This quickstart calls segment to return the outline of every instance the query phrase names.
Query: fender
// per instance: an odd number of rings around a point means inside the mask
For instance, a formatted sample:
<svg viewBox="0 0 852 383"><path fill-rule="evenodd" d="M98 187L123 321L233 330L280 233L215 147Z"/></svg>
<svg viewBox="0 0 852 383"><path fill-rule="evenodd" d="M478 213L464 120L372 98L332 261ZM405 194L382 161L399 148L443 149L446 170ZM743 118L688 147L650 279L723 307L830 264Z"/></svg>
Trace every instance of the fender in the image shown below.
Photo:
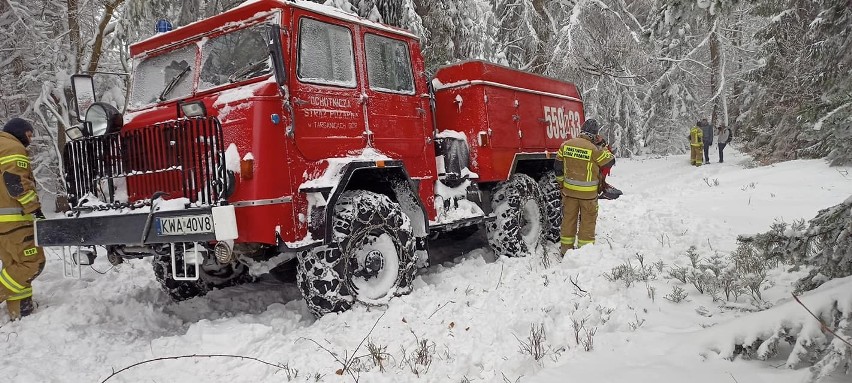
<svg viewBox="0 0 852 383"><path fill-rule="evenodd" d="M381 160L369 161L354 158L351 162L329 167L322 176L317 178L320 182L307 182L300 187L299 191L308 195L309 233L315 238L322 238L322 245L330 245L334 244L332 232L333 208L344 191L357 189L366 190L387 195L402 206L402 210L410 217L414 234L417 239L417 250L425 250L426 246L425 239L428 232L428 221L425 207L416 190L419 190L418 181L410 178L401 160Z"/></svg>

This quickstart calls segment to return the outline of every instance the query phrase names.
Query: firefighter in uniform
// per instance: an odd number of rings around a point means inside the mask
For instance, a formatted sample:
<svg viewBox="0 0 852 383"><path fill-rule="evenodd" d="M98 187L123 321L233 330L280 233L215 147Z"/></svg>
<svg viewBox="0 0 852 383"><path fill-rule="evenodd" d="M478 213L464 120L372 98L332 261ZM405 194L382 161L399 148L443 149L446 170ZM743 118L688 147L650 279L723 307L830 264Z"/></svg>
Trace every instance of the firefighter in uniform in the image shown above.
<svg viewBox="0 0 852 383"><path fill-rule="evenodd" d="M615 162L615 158L609 150L597 146L593 143L599 130L596 120L590 119L584 123L579 137L572 138L562 144L558 152L554 166L557 178L561 183L563 210L563 219L561 228L560 243L561 254L574 247L576 239L577 248L594 242L596 222L598 210L598 198L601 170L611 167Z"/></svg>
<svg viewBox="0 0 852 383"><path fill-rule="evenodd" d="M32 282L43 270L45 259L43 249L34 244L34 218L44 218L41 211L29 158L26 149L33 134L33 127L28 121L18 118L13 118L6 123L0 133L0 171L3 181L0 185L0 259L2 266L0 273L0 302L5 301L11 319L16 320L31 314L34 309L32 298Z"/></svg>
<svg viewBox="0 0 852 383"><path fill-rule="evenodd" d="M689 138L691 151L690 164L695 166L699 166L703 165L703 158L702 154L703 142L703 134L702 129L698 126L700 122L693 126L690 130Z"/></svg>

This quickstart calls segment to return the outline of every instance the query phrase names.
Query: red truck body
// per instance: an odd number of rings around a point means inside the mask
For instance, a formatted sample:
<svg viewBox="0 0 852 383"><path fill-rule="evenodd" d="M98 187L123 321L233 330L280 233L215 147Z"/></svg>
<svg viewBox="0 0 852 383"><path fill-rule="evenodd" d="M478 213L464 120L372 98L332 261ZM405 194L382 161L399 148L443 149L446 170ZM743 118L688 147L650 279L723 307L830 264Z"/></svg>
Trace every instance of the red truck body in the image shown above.
<svg viewBox="0 0 852 383"><path fill-rule="evenodd" d="M130 104L123 126L107 139L95 137L70 143L66 151L70 196L81 216L38 223L40 244L55 246L103 246L126 257L130 247L150 247L156 258L171 251L171 263L178 262L175 243L203 243L224 264L231 247L243 257L267 259L266 255L340 244L333 225L341 213L332 208L347 190L365 190L388 197L410 217L417 250L424 255L429 234L473 227L494 219L492 193L500 194L518 173L547 186L555 152L563 141L577 134L584 118L581 98L573 84L481 61L468 61L440 68L432 80L427 78L418 38L406 31L382 25L306 1L257 0L221 14L145 40L130 46L135 67ZM149 206L154 193L167 192L167 198L183 197L195 217L209 217L210 208L228 206L238 229L230 238L199 230L175 229L174 225L197 224L195 218L180 218L181 211L135 213L130 205ZM125 209L122 213L84 222L87 192ZM92 227L124 226L142 229L143 234L104 236ZM125 184L125 191L99 196L97 186L106 180ZM201 116L190 118L185 110L202 110ZM222 241L228 241L227 251L218 252ZM155 249L164 244L172 247L164 253ZM174 235L174 230L186 230L187 236ZM244 57L258 54L260 62ZM545 204L537 190L538 205Z"/></svg>
<svg viewBox="0 0 852 383"><path fill-rule="evenodd" d="M472 170L479 175L480 182L507 180L518 153L555 153L564 141L579 134L580 126L584 119L582 102L576 88L573 84L481 61L469 61L444 67L437 71L432 83L435 87L436 113L439 128L464 132L472 147Z"/></svg>

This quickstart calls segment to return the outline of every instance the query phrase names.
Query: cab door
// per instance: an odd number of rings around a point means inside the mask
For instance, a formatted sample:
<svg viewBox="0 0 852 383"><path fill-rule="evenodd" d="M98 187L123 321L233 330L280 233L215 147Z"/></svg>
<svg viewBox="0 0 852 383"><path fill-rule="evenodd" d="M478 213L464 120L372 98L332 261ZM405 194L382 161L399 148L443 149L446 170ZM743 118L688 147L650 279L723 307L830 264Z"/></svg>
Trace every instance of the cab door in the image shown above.
<svg viewBox="0 0 852 383"><path fill-rule="evenodd" d="M423 158L427 142L427 136L431 136L431 126L426 127L428 104L428 98L422 97L417 93L412 65L411 47L408 42L391 34L384 34L361 27L364 44L364 54L358 57L363 57L365 70L363 86L366 97L364 108L366 116L368 144L393 158Z"/></svg>
<svg viewBox="0 0 852 383"><path fill-rule="evenodd" d="M359 86L360 81L355 61L355 40L356 32L353 27L332 18L296 9L294 15L295 42L293 73L290 85L290 94L294 120L294 136L297 150L308 160L315 161L343 155L353 150L363 148L365 143L365 120Z"/></svg>

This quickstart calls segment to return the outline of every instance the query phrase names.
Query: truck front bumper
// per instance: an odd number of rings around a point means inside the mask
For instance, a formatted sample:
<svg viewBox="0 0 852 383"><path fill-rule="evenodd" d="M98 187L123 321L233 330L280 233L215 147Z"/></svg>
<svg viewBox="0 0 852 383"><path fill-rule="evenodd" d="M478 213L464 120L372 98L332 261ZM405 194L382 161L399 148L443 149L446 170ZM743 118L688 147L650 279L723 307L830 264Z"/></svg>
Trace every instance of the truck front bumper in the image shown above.
<svg viewBox="0 0 852 383"><path fill-rule="evenodd" d="M235 215L233 206L220 206L178 210L160 211L149 213L116 214L108 215L86 215L75 217L40 220L35 222L36 243L40 246L81 246L104 245L139 245L165 243L222 241L236 239L238 235Z"/></svg>

